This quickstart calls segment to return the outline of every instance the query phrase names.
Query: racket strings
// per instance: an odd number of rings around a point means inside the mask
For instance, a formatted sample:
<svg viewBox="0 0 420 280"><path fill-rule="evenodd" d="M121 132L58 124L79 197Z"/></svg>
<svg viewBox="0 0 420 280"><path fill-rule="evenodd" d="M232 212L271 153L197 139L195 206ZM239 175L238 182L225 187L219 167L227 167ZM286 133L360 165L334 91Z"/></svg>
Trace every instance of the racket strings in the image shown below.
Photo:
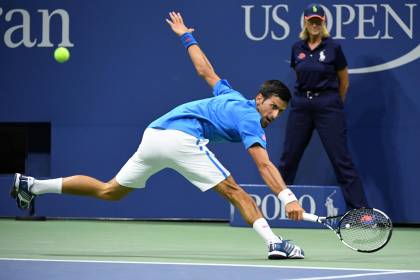
<svg viewBox="0 0 420 280"><path fill-rule="evenodd" d="M324 220L323 221L324 224L331 229L336 230L339 225L340 221L342 217L343 216L336 216L334 217L328 217Z"/></svg>
<svg viewBox="0 0 420 280"><path fill-rule="evenodd" d="M357 209L350 212L343 217L340 224L340 233L342 240L352 247L364 251L373 251L382 247L388 242L392 229L392 224L388 217L387 217L380 212L373 209Z"/></svg>

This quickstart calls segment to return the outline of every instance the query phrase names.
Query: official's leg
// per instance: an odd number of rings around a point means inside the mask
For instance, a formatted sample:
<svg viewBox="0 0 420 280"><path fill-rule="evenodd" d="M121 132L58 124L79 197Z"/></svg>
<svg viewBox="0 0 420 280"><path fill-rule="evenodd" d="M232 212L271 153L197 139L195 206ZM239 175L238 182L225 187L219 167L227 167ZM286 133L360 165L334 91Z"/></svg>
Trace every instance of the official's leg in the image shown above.
<svg viewBox="0 0 420 280"><path fill-rule="evenodd" d="M300 161L313 133L314 126L311 114L312 114L309 101L306 97L300 96L294 96L291 102L290 111L287 122L284 144L283 153L280 160L279 170L285 182L289 185L293 184L298 168Z"/></svg>
<svg viewBox="0 0 420 280"><path fill-rule="evenodd" d="M316 128L319 134L324 147L333 166L338 181L341 187L346 202L349 207L354 208L366 207L368 204L363 189L362 184L352 160L348 147L347 138L347 129L345 113L343 109L343 105L338 94L331 93L321 97L316 102L320 102L319 107L319 112L316 114L315 121Z"/></svg>

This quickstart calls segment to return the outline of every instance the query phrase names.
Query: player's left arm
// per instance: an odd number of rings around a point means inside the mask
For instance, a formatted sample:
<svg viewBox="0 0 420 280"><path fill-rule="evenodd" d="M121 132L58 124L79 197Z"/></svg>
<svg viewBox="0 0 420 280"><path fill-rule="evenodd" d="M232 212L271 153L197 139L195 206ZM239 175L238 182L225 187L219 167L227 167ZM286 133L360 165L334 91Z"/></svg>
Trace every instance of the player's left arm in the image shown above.
<svg viewBox="0 0 420 280"><path fill-rule="evenodd" d="M346 67L342 69L337 71L338 81L339 79L339 93L342 100L344 103L347 93L347 92L349 85L349 79L348 68Z"/></svg>
<svg viewBox="0 0 420 280"><path fill-rule="evenodd" d="M267 152L262 146L258 144L254 144L247 150L256 164L259 171L265 183L269 186L273 193L277 196L283 191L287 189L287 186L284 181L279 171L270 160ZM304 211L297 200L295 200L290 202L285 205L287 215L290 219L297 220L301 220Z"/></svg>
<svg viewBox="0 0 420 280"><path fill-rule="evenodd" d="M188 53L196 70L198 75L201 77L213 88L220 79L220 78L215 72L211 64L204 53L198 45L199 44L194 44L188 47ZM165 19L171 28L178 36L182 36L186 33L193 33L194 29L186 27L183 21L182 17L180 13L171 12L169 14L171 19Z"/></svg>

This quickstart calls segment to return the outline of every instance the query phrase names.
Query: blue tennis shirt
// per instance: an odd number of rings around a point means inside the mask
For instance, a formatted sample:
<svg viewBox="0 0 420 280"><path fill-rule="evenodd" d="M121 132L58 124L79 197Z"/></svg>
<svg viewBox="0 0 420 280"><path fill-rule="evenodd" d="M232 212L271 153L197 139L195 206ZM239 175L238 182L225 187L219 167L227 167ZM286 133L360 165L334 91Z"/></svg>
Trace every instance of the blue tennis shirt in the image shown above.
<svg viewBox="0 0 420 280"><path fill-rule="evenodd" d="M180 105L161 117L151 123L148 127L153 128L179 130L196 137L200 139L208 139L212 142L242 142L246 149L257 143L266 149L266 140L265 133L260 122L261 117L256 108L256 104L255 100L248 100L242 96L242 94L232 88L226 80L220 80L215 85L213 91L214 97L191 102Z"/></svg>

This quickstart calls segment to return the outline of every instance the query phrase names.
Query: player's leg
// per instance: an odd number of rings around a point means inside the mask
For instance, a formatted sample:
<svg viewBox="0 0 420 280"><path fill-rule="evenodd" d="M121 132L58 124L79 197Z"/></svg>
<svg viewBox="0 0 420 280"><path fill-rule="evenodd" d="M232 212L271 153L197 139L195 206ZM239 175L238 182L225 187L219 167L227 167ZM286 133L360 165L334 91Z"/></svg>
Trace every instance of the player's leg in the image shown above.
<svg viewBox="0 0 420 280"><path fill-rule="evenodd" d="M85 176L75 176L64 178L62 186L62 192L67 194L92 196L100 199L111 200L119 200L136 188L141 188L145 187L147 179L165 166L156 158L161 150L161 145L159 141L160 136L156 135L156 131L151 129L146 129L138 149L133 155L125 164L114 178L108 182L103 182L91 177Z"/></svg>
<svg viewBox="0 0 420 280"><path fill-rule="evenodd" d="M229 177L216 185L213 189L235 206L240 212L243 219L257 231L261 237L265 240L266 244L281 242L281 239L273 233L267 222L264 218L260 210L255 202L234 180L232 176Z"/></svg>
<svg viewBox="0 0 420 280"><path fill-rule="evenodd" d="M150 131L146 130L139 148L121 169L114 179L107 182L103 182L92 177L81 175L45 180L38 180L32 177L16 174L14 182L11 191L11 196L16 199L19 208L24 209L29 208L30 203L35 196L47 193L82 195L94 197L99 199L110 200L118 200L124 197L135 188L140 188L144 187L147 180L151 175L163 168L153 157L159 150L159 143L155 139Z"/></svg>
<svg viewBox="0 0 420 280"><path fill-rule="evenodd" d="M260 210L253 199L235 182L232 176L230 176L218 184L213 189L225 198L229 200L240 212L245 221L250 225L253 225L256 220L263 218L262 214ZM274 234L268 238L267 242L280 240Z"/></svg>
<svg viewBox="0 0 420 280"><path fill-rule="evenodd" d="M106 200L119 200L129 193L133 189L119 185L114 178L108 182L103 182L91 177L79 175L63 178L59 178L44 180L39 180L33 177L16 174L11 191L12 198L16 199L18 207L22 209L29 208L32 199L36 196L48 193L82 195L90 196Z"/></svg>
<svg viewBox="0 0 420 280"><path fill-rule="evenodd" d="M316 115L315 120L316 128L320 136L321 141L333 166L337 179L340 185L346 202L349 207L354 208L367 207L368 205L363 189L362 184L352 160L348 147L347 138L347 128L345 114L341 100L338 94L329 94L318 99L320 110Z"/></svg>
<svg viewBox="0 0 420 280"><path fill-rule="evenodd" d="M227 169L220 163L212 152L206 146L207 140L198 140L191 136L180 133L177 135L173 135L171 139L177 138L176 145L170 148L174 157L170 158L173 162L171 167L181 174L202 191L206 191L213 188L220 194L227 199L238 208L246 222L251 225L264 240L269 247L269 259L288 258L303 258L303 252L300 248L289 241L284 241L274 234L255 202L234 180Z"/></svg>
<svg viewBox="0 0 420 280"><path fill-rule="evenodd" d="M304 254L303 250L289 241L281 239L273 233L266 220L264 219L260 210L253 199L235 182L232 176L230 176L218 184L214 188L214 190L231 202L240 212L245 221L249 224L253 226L254 230L264 239L269 248L268 257L270 259L297 258L304 258Z"/></svg>
<svg viewBox="0 0 420 280"><path fill-rule="evenodd" d="M62 193L66 194L79 195L91 196L99 199L110 200L120 200L134 189L130 187L125 187L121 185L117 182L115 178L107 182L103 182L95 178L81 175L74 176L63 178L62 183ZM40 195L34 190L34 194Z"/></svg>

